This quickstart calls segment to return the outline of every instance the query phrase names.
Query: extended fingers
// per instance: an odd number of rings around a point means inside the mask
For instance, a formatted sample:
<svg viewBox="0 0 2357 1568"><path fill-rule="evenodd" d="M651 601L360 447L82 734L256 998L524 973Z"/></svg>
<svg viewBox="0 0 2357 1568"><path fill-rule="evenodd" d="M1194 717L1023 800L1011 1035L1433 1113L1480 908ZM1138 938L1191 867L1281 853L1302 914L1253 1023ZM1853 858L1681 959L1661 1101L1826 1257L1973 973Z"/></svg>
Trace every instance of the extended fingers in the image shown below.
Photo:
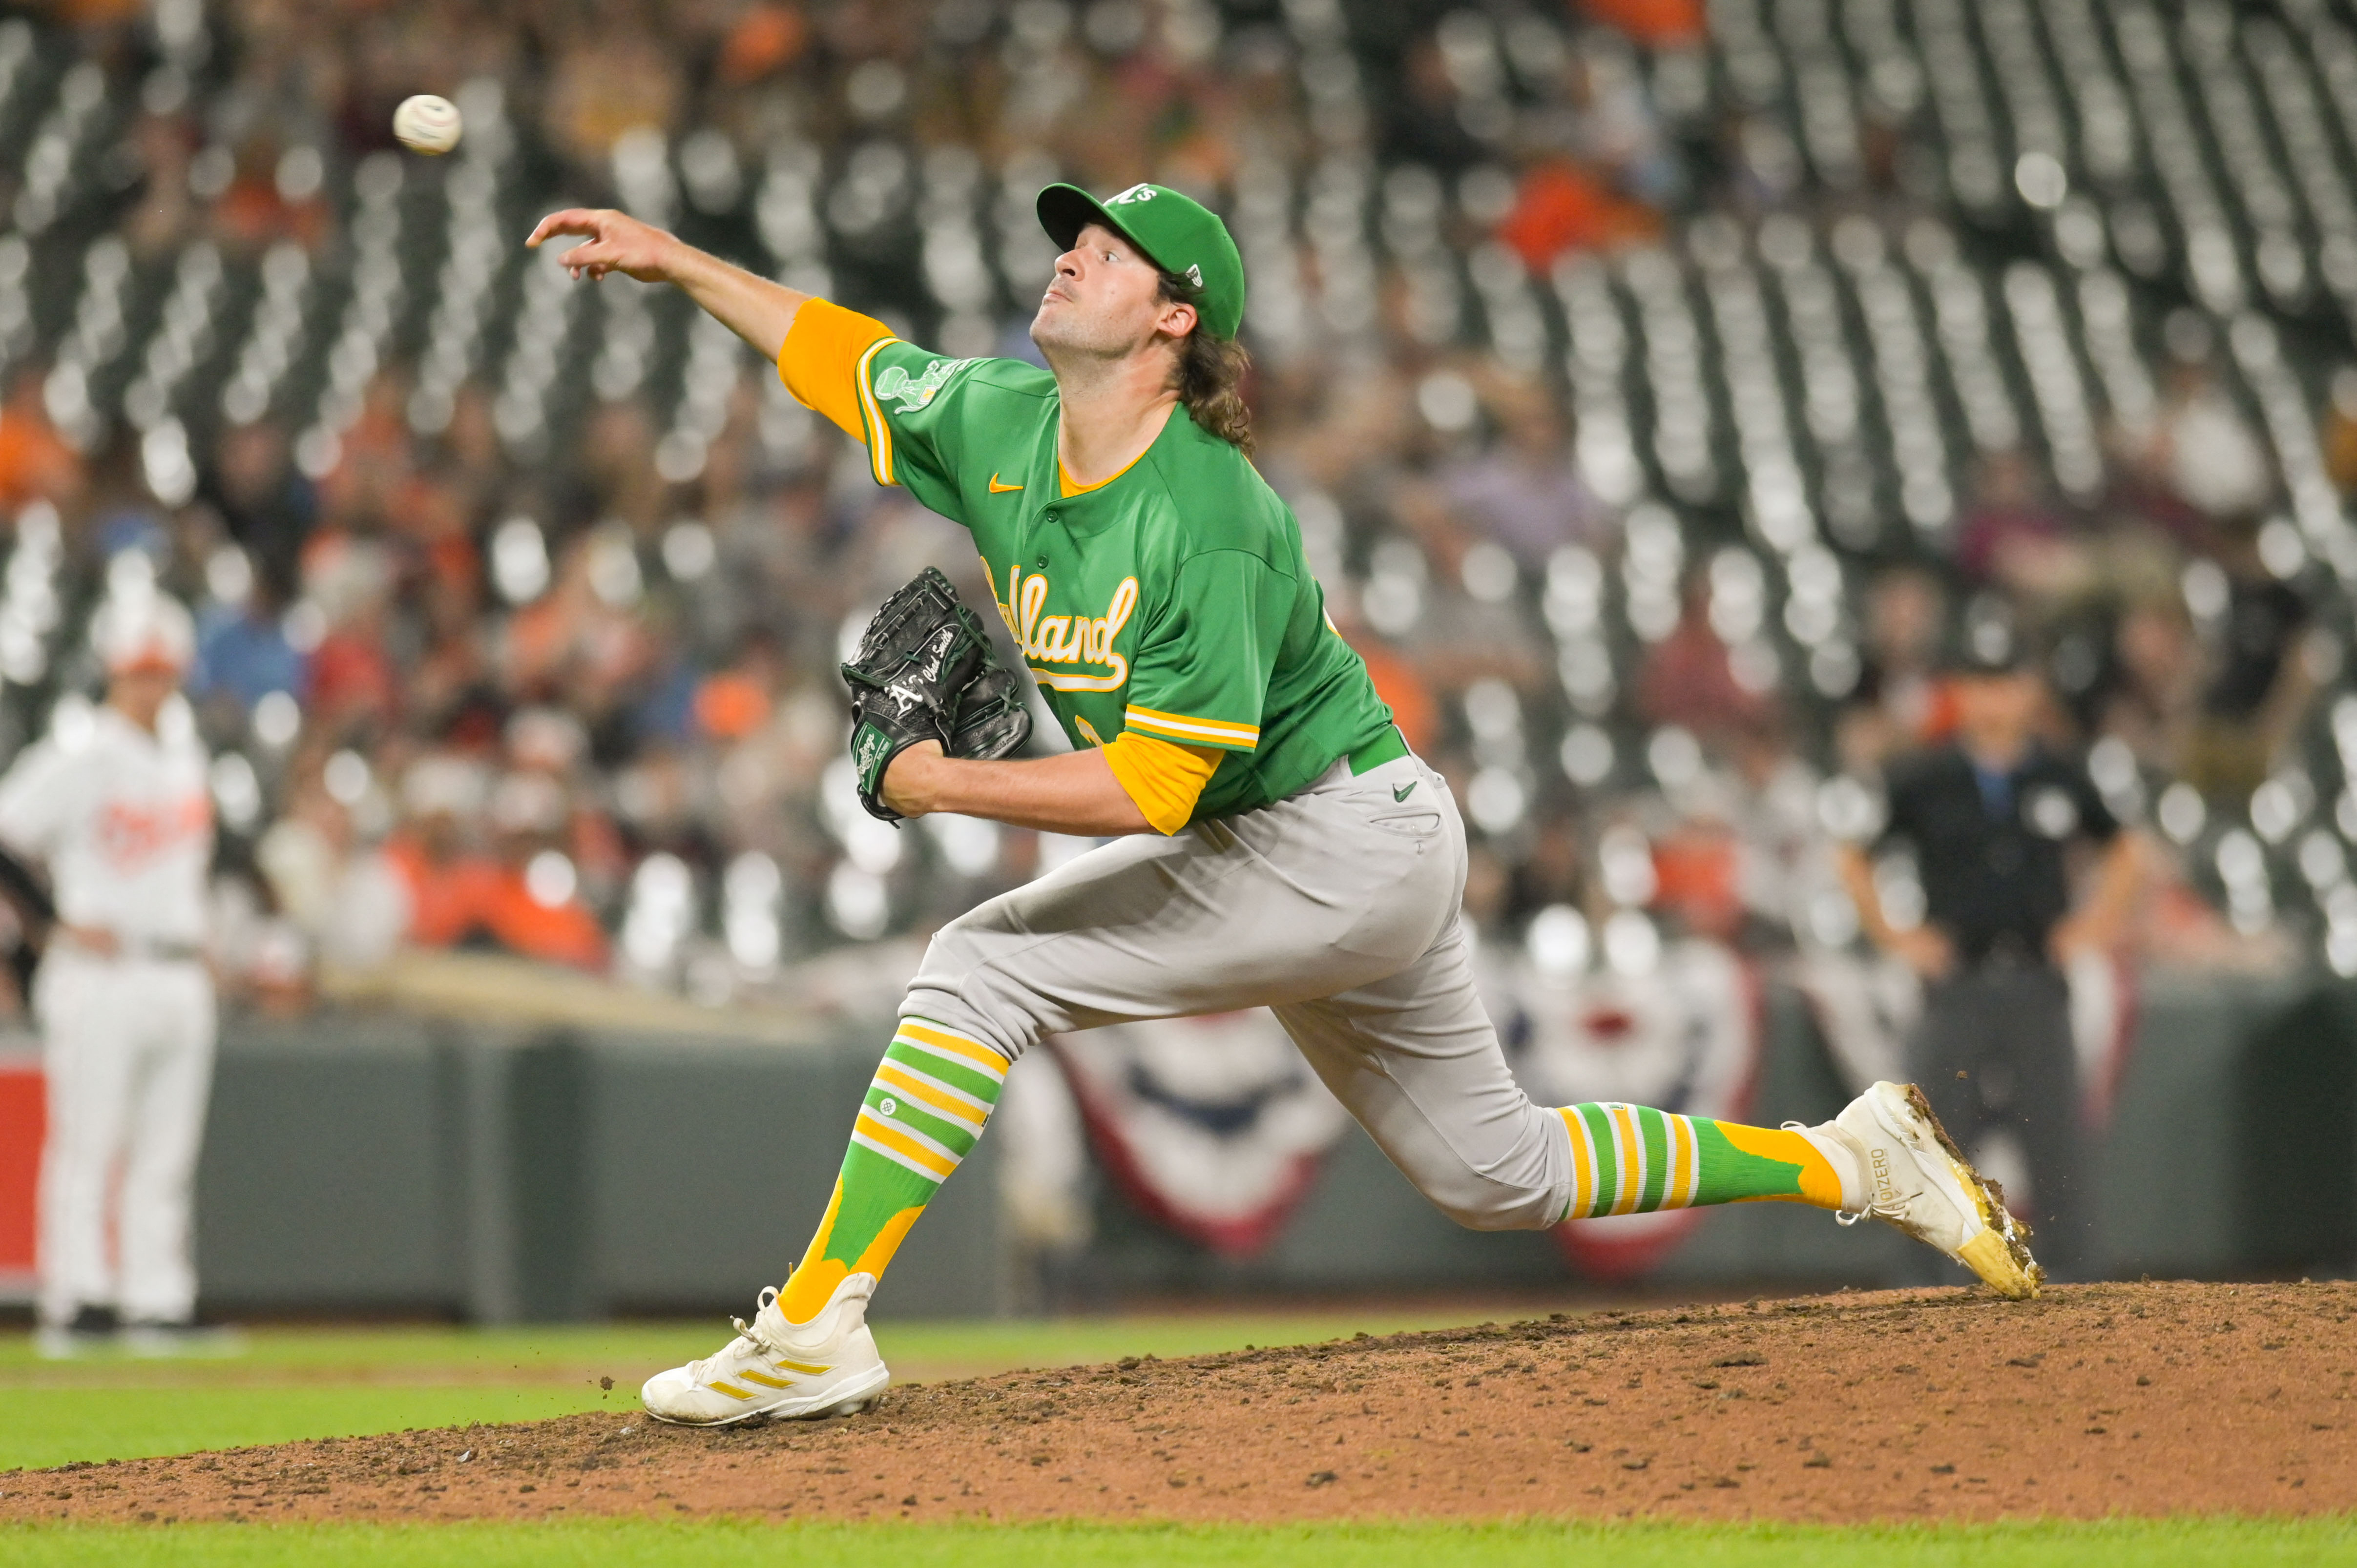
<svg viewBox="0 0 2357 1568"><path fill-rule="evenodd" d="M547 239L561 235L585 235L596 240L602 237L601 213L588 209L568 209L549 214L541 220L526 242L527 248L537 248Z"/></svg>

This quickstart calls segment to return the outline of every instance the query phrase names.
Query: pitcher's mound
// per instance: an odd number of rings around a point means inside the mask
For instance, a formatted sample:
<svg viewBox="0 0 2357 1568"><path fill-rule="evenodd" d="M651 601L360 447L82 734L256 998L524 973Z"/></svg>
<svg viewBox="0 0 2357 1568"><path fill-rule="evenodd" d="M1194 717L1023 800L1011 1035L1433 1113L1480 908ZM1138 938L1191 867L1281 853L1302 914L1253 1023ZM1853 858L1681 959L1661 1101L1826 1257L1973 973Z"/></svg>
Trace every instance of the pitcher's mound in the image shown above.
<svg viewBox="0 0 2357 1568"><path fill-rule="evenodd" d="M2317 1513L2357 1508L2355 1286L2162 1284L2058 1287L2036 1304L2003 1304L1976 1290L1897 1293L1577 1317L896 1389L872 1414L695 1432L610 1413L0 1476L0 1518L204 1519L542 1517L553 1513L723 1511L782 1518L1287 1520L1349 1517L1565 1515L1821 1520L2182 1513Z"/></svg>

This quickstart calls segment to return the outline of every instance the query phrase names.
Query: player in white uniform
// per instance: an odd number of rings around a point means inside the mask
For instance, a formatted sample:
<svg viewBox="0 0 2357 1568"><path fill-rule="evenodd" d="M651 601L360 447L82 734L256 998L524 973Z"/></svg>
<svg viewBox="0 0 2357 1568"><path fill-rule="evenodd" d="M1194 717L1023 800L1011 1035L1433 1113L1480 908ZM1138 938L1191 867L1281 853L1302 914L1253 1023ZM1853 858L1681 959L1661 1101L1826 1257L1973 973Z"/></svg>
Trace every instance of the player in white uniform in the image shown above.
<svg viewBox="0 0 2357 1568"><path fill-rule="evenodd" d="M134 1348L165 1348L183 1337L193 1315L196 1284L189 1243L192 1179L205 1118L215 1043L215 1000L205 957L205 890L213 842L206 755L189 723L170 705L194 650L188 613L161 595L111 601L101 612L93 639L109 671L107 700L94 710L71 710L0 779L0 841L48 866L59 914L32 997L43 1040L48 1121L39 1193L38 1313L44 1351L67 1354L122 1324Z"/></svg>

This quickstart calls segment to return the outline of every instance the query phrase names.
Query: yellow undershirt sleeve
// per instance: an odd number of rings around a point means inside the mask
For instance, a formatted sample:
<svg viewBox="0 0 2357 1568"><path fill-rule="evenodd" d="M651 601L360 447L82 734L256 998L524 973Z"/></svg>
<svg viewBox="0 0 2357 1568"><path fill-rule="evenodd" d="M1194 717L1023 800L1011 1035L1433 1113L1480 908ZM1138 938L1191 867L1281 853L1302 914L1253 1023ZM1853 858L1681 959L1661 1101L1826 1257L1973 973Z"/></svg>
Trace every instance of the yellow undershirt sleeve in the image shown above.
<svg viewBox="0 0 2357 1568"><path fill-rule="evenodd" d="M860 413L856 376L859 359L871 344L892 335L881 322L815 296L801 305L780 350L777 366L783 383L795 397L864 444L868 440Z"/></svg>
<svg viewBox="0 0 2357 1568"><path fill-rule="evenodd" d="M1183 746L1125 731L1102 750L1115 777L1151 826L1165 835L1174 834L1187 825L1199 799L1224 754L1218 748Z"/></svg>

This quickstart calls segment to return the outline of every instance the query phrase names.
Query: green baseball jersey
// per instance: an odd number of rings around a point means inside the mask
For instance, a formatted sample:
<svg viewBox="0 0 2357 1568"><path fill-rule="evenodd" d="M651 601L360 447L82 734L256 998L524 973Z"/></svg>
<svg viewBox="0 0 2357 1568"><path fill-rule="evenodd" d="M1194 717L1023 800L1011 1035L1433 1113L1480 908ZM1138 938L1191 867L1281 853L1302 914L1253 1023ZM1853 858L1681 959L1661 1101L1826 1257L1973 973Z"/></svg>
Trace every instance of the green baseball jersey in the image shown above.
<svg viewBox="0 0 2357 1568"><path fill-rule="evenodd" d="M1190 822L1225 816L1286 798L1381 735L1392 719L1360 658L1331 625L1292 513L1239 452L1176 410L1147 451L1114 478L1066 497L1057 451L1060 392L1049 372L1017 360L949 359L890 338L868 346L856 365L859 413L875 476L969 529L990 576L997 607L1056 718L1076 746L1108 744L1124 732L1226 752L1198 800Z"/></svg>

